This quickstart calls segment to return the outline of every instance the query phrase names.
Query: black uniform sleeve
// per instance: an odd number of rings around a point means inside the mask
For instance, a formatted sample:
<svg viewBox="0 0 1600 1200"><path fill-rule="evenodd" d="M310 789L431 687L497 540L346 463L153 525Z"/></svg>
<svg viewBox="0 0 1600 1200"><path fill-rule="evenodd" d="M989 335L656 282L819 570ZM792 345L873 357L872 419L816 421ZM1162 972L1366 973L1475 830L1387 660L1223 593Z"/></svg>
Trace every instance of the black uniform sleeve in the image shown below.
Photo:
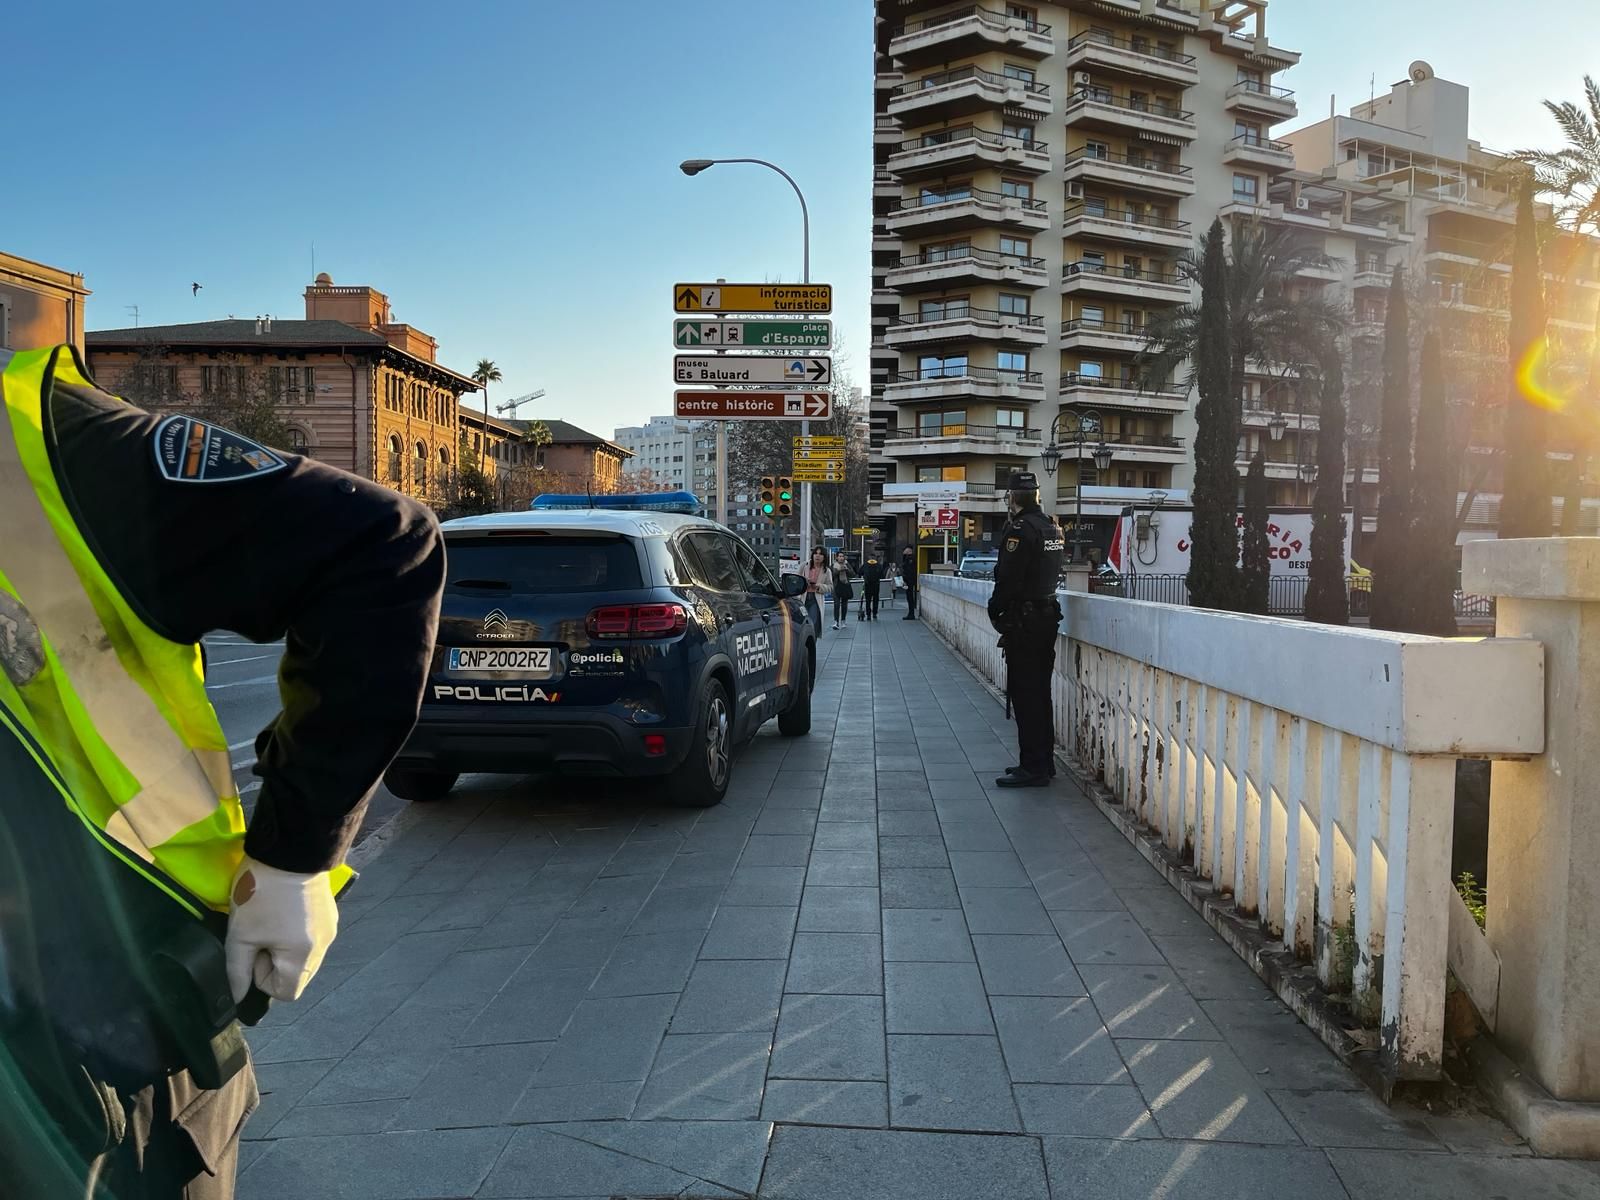
<svg viewBox="0 0 1600 1200"><path fill-rule="evenodd" d="M1036 533L1023 522L1014 520L1003 529L994 575L994 585L989 603L990 619L997 619L1023 599L1032 561L1038 550Z"/></svg>
<svg viewBox="0 0 1600 1200"><path fill-rule="evenodd" d="M63 490L97 557L144 621L163 636L188 644L215 630L230 630L256 641L287 640L279 674L282 711L257 740L261 791L246 840L246 852L270 866L303 874L328 869L342 859L359 827L369 796L416 720L436 630L444 561L441 535L429 509L388 489L307 459L283 454L284 466L258 476L210 483L173 482L159 470L154 440L160 420L94 390L56 385L45 426Z"/></svg>

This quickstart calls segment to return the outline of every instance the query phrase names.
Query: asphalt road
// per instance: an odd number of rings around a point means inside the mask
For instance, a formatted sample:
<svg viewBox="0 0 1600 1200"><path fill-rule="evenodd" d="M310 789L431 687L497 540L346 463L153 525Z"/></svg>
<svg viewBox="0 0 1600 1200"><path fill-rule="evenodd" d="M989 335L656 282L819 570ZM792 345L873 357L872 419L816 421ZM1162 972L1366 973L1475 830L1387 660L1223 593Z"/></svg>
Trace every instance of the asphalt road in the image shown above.
<svg viewBox="0 0 1600 1200"><path fill-rule="evenodd" d="M282 643L256 644L230 633L206 637L207 689L230 745L233 767L247 818L252 815L261 782L252 772L255 761L254 738L280 711L276 674L284 648ZM406 804L380 786L372 798L357 843L392 818Z"/></svg>

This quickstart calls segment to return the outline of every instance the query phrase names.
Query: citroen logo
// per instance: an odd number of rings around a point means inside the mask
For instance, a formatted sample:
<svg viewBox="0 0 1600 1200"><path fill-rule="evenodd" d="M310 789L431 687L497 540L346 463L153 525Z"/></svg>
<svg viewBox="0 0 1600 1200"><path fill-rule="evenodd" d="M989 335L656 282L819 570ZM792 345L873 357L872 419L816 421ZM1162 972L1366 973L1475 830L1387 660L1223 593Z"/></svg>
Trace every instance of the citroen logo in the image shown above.
<svg viewBox="0 0 1600 1200"><path fill-rule="evenodd" d="M489 612L484 619L483 628L485 633L504 630L508 622L506 614L498 608Z"/></svg>

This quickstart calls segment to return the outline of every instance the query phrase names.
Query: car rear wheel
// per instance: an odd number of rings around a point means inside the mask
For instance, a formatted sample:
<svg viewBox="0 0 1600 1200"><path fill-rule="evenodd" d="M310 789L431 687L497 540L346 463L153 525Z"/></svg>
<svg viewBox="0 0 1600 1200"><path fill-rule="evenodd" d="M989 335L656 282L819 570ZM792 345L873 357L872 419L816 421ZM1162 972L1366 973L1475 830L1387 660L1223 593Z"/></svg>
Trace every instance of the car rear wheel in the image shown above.
<svg viewBox="0 0 1600 1200"><path fill-rule="evenodd" d="M389 791L398 798L411 802L433 802L445 799L459 778L459 773L427 769L392 766L385 774L384 782Z"/></svg>
<svg viewBox="0 0 1600 1200"><path fill-rule="evenodd" d="M795 693L788 708L779 714L777 723L780 734L786 737L804 736L810 732L812 713L811 695L812 691L811 670L809 661L803 659L800 666L800 677L796 682Z"/></svg>
<svg viewBox="0 0 1600 1200"><path fill-rule="evenodd" d="M698 717L685 760L668 778L668 796L672 803L685 807L709 807L719 804L725 795L731 776L733 745L733 726L727 691L720 681L713 679L707 682L698 707Z"/></svg>

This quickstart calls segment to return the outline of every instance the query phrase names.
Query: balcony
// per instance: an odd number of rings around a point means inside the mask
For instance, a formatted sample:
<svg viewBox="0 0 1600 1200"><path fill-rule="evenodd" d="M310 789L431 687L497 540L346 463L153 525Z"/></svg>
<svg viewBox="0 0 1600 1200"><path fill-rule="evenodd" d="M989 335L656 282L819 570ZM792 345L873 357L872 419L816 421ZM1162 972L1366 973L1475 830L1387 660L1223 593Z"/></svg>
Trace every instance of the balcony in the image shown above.
<svg viewBox="0 0 1600 1200"><path fill-rule="evenodd" d="M967 425L943 425L935 428L894 430L886 432L883 450L884 456L892 458L911 458L933 455L1023 456L1031 457L1043 450L1044 438L1040 429Z"/></svg>
<svg viewBox="0 0 1600 1200"><path fill-rule="evenodd" d="M1121 322L1090 318L1077 318L1063 321L1061 328L1061 346L1062 350L1103 351L1122 353L1137 353L1145 347L1144 326L1136 326L1129 322Z"/></svg>
<svg viewBox="0 0 1600 1200"><path fill-rule="evenodd" d="M1392 273L1382 260L1370 259L1358 263L1352 279L1352 287L1359 289L1364 288L1373 288L1387 291L1391 283Z"/></svg>
<svg viewBox="0 0 1600 1200"><path fill-rule="evenodd" d="M884 335L884 345L898 348L971 341L1039 347L1045 345L1046 335L1042 316L1001 312L964 306L947 305L935 312L900 314L891 323Z"/></svg>
<svg viewBox="0 0 1600 1200"><path fill-rule="evenodd" d="M945 192L927 191L898 200L884 220L889 231L901 235L916 235L989 225L1042 233L1049 225L1047 206L1043 200L1013 196L980 189L964 188Z"/></svg>
<svg viewBox="0 0 1600 1200"><path fill-rule="evenodd" d="M1040 174L1051 169L1047 144L1016 136L996 133L969 125L927 133L902 142L886 164L890 171L907 178L986 168Z"/></svg>
<svg viewBox="0 0 1600 1200"><path fill-rule="evenodd" d="M1246 115L1263 117L1274 123L1290 120L1298 114L1294 91L1251 80L1242 80L1226 90L1224 104L1225 111Z"/></svg>
<svg viewBox="0 0 1600 1200"><path fill-rule="evenodd" d="M1182 439L1169 434L1108 433L1102 435L1103 442L1112 449L1114 462L1176 463L1186 458Z"/></svg>
<svg viewBox="0 0 1600 1200"><path fill-rule="evenodd" d="M975 5L971 5L905 24L893 31L888 50L890 56L911 67L942 63L991 51L999 51L1021 57L1046 58L1054 52L1054 40L1048 26Z"/></svg>
<svg viewBox="0 0 1600 1200"><path fill-rule="evenodd" d="M1357 313L1348 326L1349 335L1356 340L1366 340L1383 339L1385 330L1385 318L1380 314L1363 314Z"/></svg>
<svg viewBox="0 0 1600 1200"><path fill-rule="evenodd" d="M872 193L874 199L899 199L903 193L903 186L898 178L886 171L878 171L874 173Z"/></svg>
<svg viewBox="0 0 1600 1200"><path fill-rule="evenodd" d="M1069 182L1077 181L1097 183L1115 187L1180 197L1194 195L1196 187L1191 168L1181 164L1163 161L1147 155L1091 154L1085 147L1066 153L1064 163L1064 179Z"/></svg>
<svg viewBox="0 0 1600 1200"><path fill-rule="evenodd" d="M1433 299L1444 308L1467 313L1505 317L1509 309L1509 296L1504 288L1471 287L1452 281L1431 280L1430 291Z"/></svg>
<svg viewBox="0 0 1600 1200"><path fill-rule="evenodd" d="M882 512L906 514L915 512L918 496L930 491L955 492L958 497L959 508L965 513L998 513L1006 511L1007 501L1004 486L992 480L957 480L907 481L884 483L883 490Z"/></svg>
<svg viewBox="0 0 1600 1200"><path fill-rule="evenodd" d="M946 365L893 374L883 393L884 401L899 404L951 399L966 400L1040 402L1044 397L1042 374L970 365Z"/></svg>
<svg viewBox="0 0 1600 1200"><path fill-rule="evenodd" d="M1223 162L1228 165L1254 167L1271 171L1280 171L1294 169L1294 158L1292 150L1288 143L1274 140L1258 134L1243 134L1233 138L1226 143L1223 155Z"/></svg>
<svg viewBox="0 0 1600 1200"><path fill-rule="evenodd" d="M886 273L885 282L891 289L910 290L941 288L955 285L996 284L1034 288L1044 287L1048 278L1043 259L1002 253L988 249L967 248L958 250L938 250L926 254L901 257L897 266Z"/></svg>
<svg viewBox="0 0 1600 1200"><path fill-rule="evenodd" d="M1072 201L1067 207L1063 224L1063 234L1067 237L1087 237L1132 245L1185 251L1193 244L1190 222L1170 218L1160 217L1140 211L1099 207L1092 210L1084 201Z"/></svg>
<svg viewBox="0 0 1600 1200"><path fill-rule="evenodd" d="M889 116L918 123L946 120L988 110L996 110L1027 119L1039 119L1051 113L1051 98L1047 85L990 72L974 66L965 66L907 82L896 89L888 104Z"/></svg>
<svg viewBox="0 0 1600 1200"><path fill-rule="evenodd" d="M1492 245L1486 242L1455 238L1434 234L1426 239L1423 257L1425 262L1447 262L1474 268L1486 268L1499 272L1510 273L1510 263L1500 260L1507 252L1503 245Z"/></svg>
<svg viewBox="0 0 1600 1200"><path fill-rule="evenodd" d="M1064 295L1081 294L1099 295L1146 301L1182 302L1190 298L1190 282L1175 270L1153 269L1139 269L1109 264L1094 259L1064 263L1062 274L1062 291Z"/></svg>
<svg viewBox="0 0 1600 1200"><path fill-rule="evenodd" d="M1111 408L1157 412L1181 413L1189 407L1185 393L1168 386L1145 387L1139 378L1132 375L1110 376L1085 375L1077 372L1066 372L1059 379L1059 399L1063 405L1092 405L1098 408Z"/></svg>
<svg viewBox="0 0 1600 1200"><path fill-rule="evenodd" d="M1128 39L1105 33L1090 31L1078 35L1069 41L1063 64L1069 69L1093 67L1105 72L1136 79L1162 81L1186 87L1198 82L1198 67L1194 56L1162 49L1141 38Z"/></svg>
<svg viewBox="0 0 1600 1200"><path fill-rule="evenodd" d="M873 134L873 141L875 146L897 146L904 137L904 132L900 122L891 117L879 116L875 120Z"/></svg>
<svg viewBox="0 0 1600 1200"><path fill-rule="evenodd" d="M1153 135L1158 141L1190 141L1197 135L1194 114L1190 111L1146 99L1117 94L1102 88L1080 87L1067 98L1065 109L1065 121L1068 128L1078 127L1138 135Z"/></svg>

